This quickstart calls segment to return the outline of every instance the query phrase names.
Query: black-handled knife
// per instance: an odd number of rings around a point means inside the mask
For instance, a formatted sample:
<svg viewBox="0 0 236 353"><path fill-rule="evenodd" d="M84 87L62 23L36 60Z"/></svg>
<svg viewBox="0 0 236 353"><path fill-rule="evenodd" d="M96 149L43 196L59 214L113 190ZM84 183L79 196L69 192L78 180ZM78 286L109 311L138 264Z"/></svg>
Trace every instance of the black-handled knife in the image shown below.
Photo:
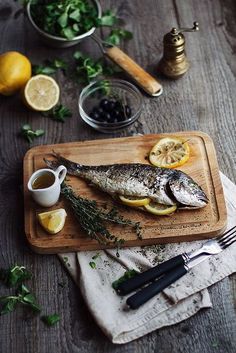
<svg viewBox="0 0 236 353"><path fill-rule="evenodd" d="M184 263L176 266L178 267L173 268L166 272L162 274L162 276L153 280L153 282L142 289L127 299L126 304L132 309L136 309L145 303L154 296L159 293L171 284L183 276L192 268L208 258L212 254L211 251L210 246L206 245L202 247L202 248L191 253L185 253L181 255L184 261ZM170 258L169 263L169 269L173 264ZM177 257L173 258L174 259L180 262L182 261ZM206 243L210 245L210 240ZM161 265L163 265L167 262L165 262Z"/></svg>
<svg viewBox="0 0 236 353"><path fill-rule="evenodd" d="M164 289L177 280L183 276L188 272L188 267L183 264L178 266L174 269L170 271L164 276L158 279L149 285L145 287L133 295L128 298L126 302L127 306L132 309L136 309L153 297L159 293Z"/></svg>
<svg viewBox="0 0 236 353"><path fill-rule="evenodd" d="M161 264L154 267L148 270L136 275L133 277L119 284L119 285L116 290L119 295L125 295L130 293L150 282L154 280L164 274L180 265L184 265L186 261L184 255L179 255L166 261Z"/></svg>

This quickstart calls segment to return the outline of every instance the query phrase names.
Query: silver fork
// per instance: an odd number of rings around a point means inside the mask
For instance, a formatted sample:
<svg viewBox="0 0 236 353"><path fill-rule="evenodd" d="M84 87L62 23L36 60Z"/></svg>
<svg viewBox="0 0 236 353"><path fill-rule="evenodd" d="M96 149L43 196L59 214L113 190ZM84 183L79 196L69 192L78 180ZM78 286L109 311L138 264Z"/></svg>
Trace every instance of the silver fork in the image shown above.
<svg viewBox="0 0 236 353"><path fill-rule="evenodd" d="M151 283L127 299L126 304L132 309L136 309L154 296L183 276L192 268L208 258L208 257L219 253L225 249L236 241L236 225L217 238L208 240L200 249L187 253L183 253L148 270L136 275L132 278L125 281L120 284L117 289L118 294L125 295L151 282Z"/></svg>

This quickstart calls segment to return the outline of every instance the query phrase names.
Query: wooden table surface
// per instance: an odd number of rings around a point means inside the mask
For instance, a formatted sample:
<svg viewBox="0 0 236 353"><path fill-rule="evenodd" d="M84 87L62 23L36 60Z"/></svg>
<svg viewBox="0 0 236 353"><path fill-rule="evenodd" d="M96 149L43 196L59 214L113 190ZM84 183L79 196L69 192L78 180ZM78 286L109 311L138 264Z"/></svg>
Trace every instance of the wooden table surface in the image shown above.
<svg viewBox="0 0 236 353"><path fill-rule="evenodd" d="M234 0L191 0L187 1L181 0L111 1L101 0L103 9L113 7L124 20L125 28L133 32L134 38L123 46L124 50L151 73L155 74L156 66L162 54L162 37L174 26L192 26L193 21L199 21L200 33L186 34L186 48L191 67L188 73L181 79L174 81L159 77L165 92L158 98L151 98L144 94L144 108L140 119L133 125L119 133L107 135L92 130L81 121L77 107L77 101L81 87L61 73L56 74L62 93L62 102L73 110L73 116L63 124L44 117L39 113L31 112L23 106L19 97L0 97L0 157L0 267L7 268L14 264L24 265L34 274L30 286L37 297L40 304L48 313L57 312L61 314L61 322L53 328L47 328L37 317L32 319L25 316L25 312L21 307L12 313L0 317L0 352L8 353L85 352L147 352L170 353L181 352L222 353L235 352L236 342L235 334L236 330L236 276L232 275L209 288L214 308L201 311L191 318L177 325L161 329L123 346L113 345L98 328L84 302L79 289L68 275L56 255L37 255L30 250L25 240L23 218L22 173L22 161L25 153L31 146L19 136L21 125L29 122L34 129L42 128L46 131L45 135L35 140L32 145L49 144L111 137L128 136L138 133L142 134L188 130L202 130L211 136L215 144L220 168L232 181L236 182L235 160L236 64L236 8ZM13 17L15 13L20 7L19 3L11 0L0 0L0 52L16 50L26 54L34 64L41 63L45 59L61 58L71 60L75 47L63 50L48 48L38 40L24 16ZM99 51L90 38L77 48L96 57L100 56ZM1 286L0 295L6 294L6 290Z"/></svg>

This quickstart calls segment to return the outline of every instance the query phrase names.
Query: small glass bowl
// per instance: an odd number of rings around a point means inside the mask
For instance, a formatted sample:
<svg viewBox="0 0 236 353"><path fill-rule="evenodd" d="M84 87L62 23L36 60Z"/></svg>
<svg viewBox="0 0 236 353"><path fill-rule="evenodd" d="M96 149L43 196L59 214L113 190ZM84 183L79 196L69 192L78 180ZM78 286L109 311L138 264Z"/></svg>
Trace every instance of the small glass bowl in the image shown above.
<svg viewBox="0 0 236 353"><path fill-rule="evenodd" d="M93 82L87 86L83 89L80 95L78 104L81 117L86 123L95 129L105 133L109 133L126 127L136 121L139 117L142 109L143 103L142 96L139 90L132 84L126 81L117 79L113 79L109 80L101 80ZM114 122L112 118L111 121L112 122L96 120L90 116L94 108L98 108L102 99L119 102L122 108L128 105L131 110L130 116L124 116L123 120Z"/></svg>

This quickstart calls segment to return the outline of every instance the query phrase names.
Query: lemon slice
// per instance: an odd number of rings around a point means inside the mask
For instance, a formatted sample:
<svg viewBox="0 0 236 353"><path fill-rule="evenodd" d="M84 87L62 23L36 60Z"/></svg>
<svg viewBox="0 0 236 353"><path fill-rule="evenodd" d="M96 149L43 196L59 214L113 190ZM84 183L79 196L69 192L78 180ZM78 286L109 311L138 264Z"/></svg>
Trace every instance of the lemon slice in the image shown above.
<svg viewBox="0 0 236 353"><path fill-rule="evenodd" d="M178 138L168 137L161 139L157 142L149 153L149 157L150 163L157 167L174 168L178 167L186 163L189 158L190 152L189 144L185 141Z"/></svg>
<svg viewBox="0 0 236 353"><path fill-rule="evenodd" d="M45 212L38 214L38 218L39 222L44 229L49 233L51 234L55 234L59 232L64 227L65 221L67 215L65 210L61 208L62 209L58 209L51 211Z"/></svg>
<svg viewBox="0 0 236 353"><path fill-rule="evenodd" d="M25 103L31 108L37 111L47 111L51 109L58 103L60 92L59 86L54 79L48 76L44 75L36 75L31 78L27 83L23 91Z"/></svg>
<svg viewBox="0 0 236 353"><path fill-rule="evenodd" d="M137 207L143 206L147 205L150 201L150 199L148 198L140 198L129 196L125 196L119 195L119 199L123 202L122 203L128 206Z"/></svg>
<svg viewBox="0 0 236 353"><path fill-rule="evenodd" d="M150 202L150 203L144 206L146 211L155 215L168 215L174 212L177 208L177 206L176 205L172 205L172 206L160 204L158 203Z"/></svg>

